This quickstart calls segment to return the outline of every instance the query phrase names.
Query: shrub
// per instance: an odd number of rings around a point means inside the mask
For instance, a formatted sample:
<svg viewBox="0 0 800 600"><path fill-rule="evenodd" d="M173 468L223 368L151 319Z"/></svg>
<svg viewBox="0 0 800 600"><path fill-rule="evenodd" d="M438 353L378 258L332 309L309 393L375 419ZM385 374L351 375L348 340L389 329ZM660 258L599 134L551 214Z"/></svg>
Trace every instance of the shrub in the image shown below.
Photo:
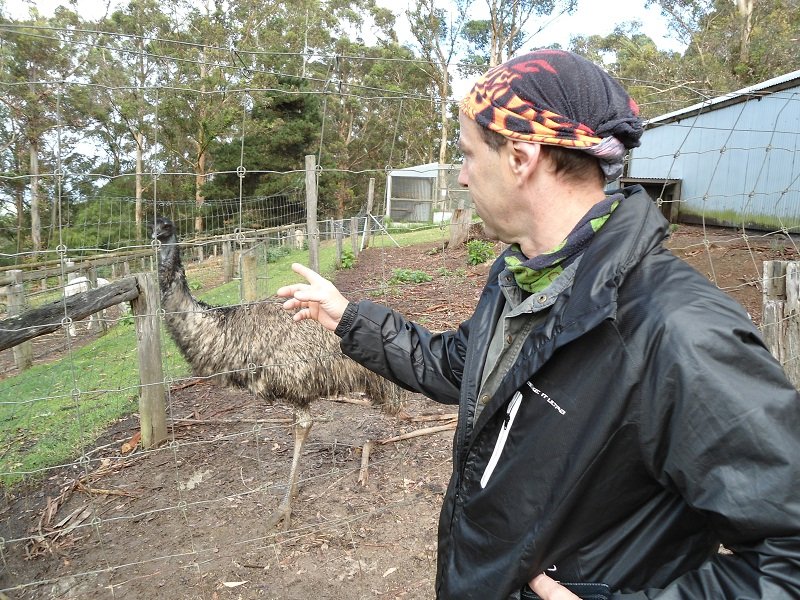
<svg viewBox="0 0 800 600"><path fill-rule="evenodd" d="M341 268L346 269L354 268L353 267L355 263L355 257L351 249L343 249L342 253L341 262Z"/></svg>
<svg viewBox="0 0 800 600"><path fill-rule="evenodd" d="M468 253L468 263L471 265L476 265L481 264L494 257L493 246L492 242L481 240L471 240L466 244Z"/></svg>
<svg viewBox="0 0 800 600"><path fill-rule="evenodd" d="M269 246L266 252L266 260L268 263L277 262L282 258L286 256L290 253L290 249L286 246Z"/></svg>
<svg viewBox="0 0 800 600"><path fill-rule="evenodd" d="M432 277L423 271L407 269L394 269L392 276L388 282L392 284L407 283L421 283L431 281Z"/></svg>

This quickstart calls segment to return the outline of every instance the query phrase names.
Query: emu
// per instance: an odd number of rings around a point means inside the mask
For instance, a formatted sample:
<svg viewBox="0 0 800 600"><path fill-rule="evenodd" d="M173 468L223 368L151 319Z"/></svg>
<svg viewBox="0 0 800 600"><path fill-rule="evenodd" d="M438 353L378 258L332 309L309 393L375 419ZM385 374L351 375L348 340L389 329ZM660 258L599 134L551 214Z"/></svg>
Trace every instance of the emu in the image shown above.
<svg viewBox="0 0 800 600"><path fill-rule="evenodd" d="M282 522L287 529L291 516L291 502L297 491L298 467L303 448L313 421L309 406L317 398L362 391L389 413L398 413L402 395L398 387L348 358L341 352L337 337L312 321L294 322L278 302L213 307L191 296L180 254L175 226L169 219L158 217L154 223L152 237L160 242L158 268L161 302L168 330L196 376L215 376L225 385L247 389L268 401L283 399L292 406L294 414L294 450L286 492L280 504L268 520L268 528Z"/></svg>
<svg viewBox="0 0 800 600"><path fill-rule="evenodd" d="M86 276L79 276L69 281L63 290L64 299L88 291L93 288L91 282ZM99 322L100 317L93 313L89 318L87 325L87 330L91 329L95 322ZM77 337L77 331L74 322L69 324L68 334L73 337ZM108 285L109 281L103 278L98 277L96 280L96 287L100 287ZM106 318L105 309L102 312L102 318Z"/></svg>

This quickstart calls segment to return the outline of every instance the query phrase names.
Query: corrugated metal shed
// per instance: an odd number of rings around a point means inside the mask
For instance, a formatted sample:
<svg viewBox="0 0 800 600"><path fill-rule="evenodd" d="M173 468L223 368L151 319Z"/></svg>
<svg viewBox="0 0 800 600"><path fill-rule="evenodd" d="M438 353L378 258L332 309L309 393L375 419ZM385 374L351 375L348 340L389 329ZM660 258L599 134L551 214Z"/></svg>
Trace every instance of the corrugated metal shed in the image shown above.
<svg viewBox="0 0 800 600"><path fill-rule="evenodd" d="M387 196L386 200L387 214L392 220L407 222L426 222L448 220L459 202L468 201L468 193L460 187L457 181L460 165L429 163L390 171L387 180ZM443 170L446 174L447 183L445 196L438 199L439 177Z"/></svg>
<svg viewBox="0 0 800 600"><path fill-rule="evenodd" d="M661 200L680 204L669 211L672 220L728 225L766 230L800 230L800 81L800 70L648 121L641 146L632 151L623 185L640 181L680 181L680 197Z"/></svg>

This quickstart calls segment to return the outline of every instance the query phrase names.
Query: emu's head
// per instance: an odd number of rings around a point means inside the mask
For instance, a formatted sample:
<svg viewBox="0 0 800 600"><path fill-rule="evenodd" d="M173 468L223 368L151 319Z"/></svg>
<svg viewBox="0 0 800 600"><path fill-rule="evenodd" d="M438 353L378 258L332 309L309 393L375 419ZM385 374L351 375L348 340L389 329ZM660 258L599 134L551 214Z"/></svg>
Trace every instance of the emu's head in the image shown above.
<svg viewBox="0 0 800 600"><path fill-rule="evenodd" d="M165 217L157 217L152 227L152 239L159 240L162 244L167 243L174 243L177 239L175 227L171 220Z"/></svg>
<svg viewBox="0 0 800 600"><path fill-rule="evenodd" d="M160 241L159 255L161 264L168 262L171 257L174 260L173 254L177 248L177 234L176 229L172 221L164 217L157 217L152 227L152 239Z"/></svg>

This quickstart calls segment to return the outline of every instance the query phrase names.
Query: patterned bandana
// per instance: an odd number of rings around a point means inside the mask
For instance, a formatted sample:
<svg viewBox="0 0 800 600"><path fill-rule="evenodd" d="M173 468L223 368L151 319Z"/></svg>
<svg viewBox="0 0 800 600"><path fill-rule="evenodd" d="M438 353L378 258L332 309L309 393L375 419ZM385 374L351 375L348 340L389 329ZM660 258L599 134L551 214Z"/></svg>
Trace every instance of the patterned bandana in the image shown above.
<svg viewBox="0 0 800 600"><path fill-rule="evenodd" d="M607 197L602 201L594 205L575 227L563 242L550 252L528 259L522 253L518 245L512 245L509 254L504 258L506 266L513 274L518 286L527 292L534 293L544 290L571 264L581 255L595 234L605 223L624 197L620 192Z"/></svg>
<svg viewBox="0 0 800 600"><path fill-rule="evenodd" d="M575 54L558 50L538 50L510 60L490 70L476 82L471 91L460 103L461 110L480 125L511 139L574 148L597 157L609 182L621 174L623 157L627 149L638 146L643 129L637 105L616 81L591 62Z"/></svg>

